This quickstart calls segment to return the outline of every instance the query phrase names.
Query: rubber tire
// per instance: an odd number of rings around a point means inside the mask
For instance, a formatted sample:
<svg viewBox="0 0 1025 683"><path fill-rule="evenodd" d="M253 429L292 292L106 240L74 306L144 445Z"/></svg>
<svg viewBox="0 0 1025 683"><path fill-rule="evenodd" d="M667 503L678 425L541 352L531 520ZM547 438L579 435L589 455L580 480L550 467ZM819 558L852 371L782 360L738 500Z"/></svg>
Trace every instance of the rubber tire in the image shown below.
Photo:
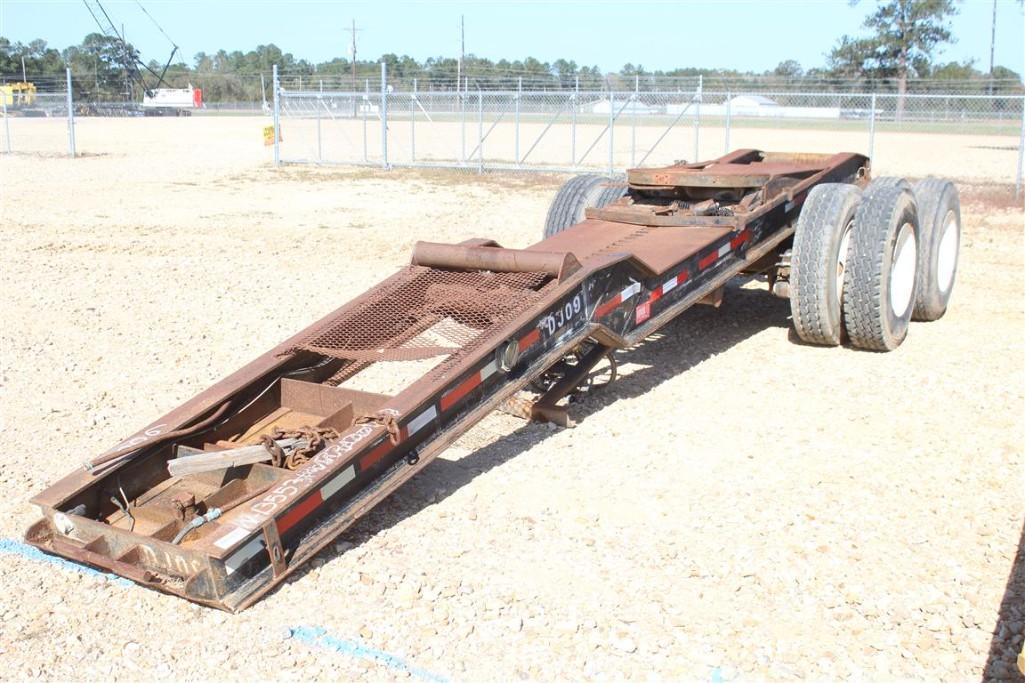
<svg viewBox="0 0 1025 683"><path fill-rule="evenodd" d="M865 189L866 193L867 192L884 187L905 187L912 190L911 184L904 177L890 176L882 176L877 178L873 178Z"/></svg>
<svg viewBox="0 0 1025 683"><path fill-rule="evenodd" d="M627 191L627 185L622 182L611 181L607 176L592 174L582 174L574 177L564 183L558 191L549 208L546 218L543 236L548 238L585 219L584 211L588 208L601 208L624 196Z"/></svg>
<svg viewBox="0 0 1025 683"><path fill-rule="evenodd" d="M862 192L857 186L843 183L827 183L813 187L805 201L799 217L791 253L790 300L793 324L799 338L808 343L835 347L841 343L843 333L842 292L837 292L837 265L843 237L847 229L852 229L856 211L860 203Z"/></svg>
<svg viewBox="0 0 1025 683"><path fill-rule="evenodd" d="M917 321L933 321L942 317L946 311L956 278L961 226L959 195L955 185L948 180L928 176L913 187L918 206L922 237L919 244L919 262L915 306L912 318ZM939 283L939 266L942 237L941 232L950 213L953 213L956 242L947 291L941 291Z"/></svg>
<svg viewBox="0 0 1025 683"><path fill-rule="evenodd" d="M844 320L850 343L859 348L878 351L890 351L898 347L906 337L915 301L914 285L917 278L917 243L913 252L915 259L915 271L910 274L911 290L905 310L901 313L893 309L891 292L894 252L901 227L910 224L916 242L920 240L921 231L919 227L916 202L912 191L903 184L871 186L865 191L855 217L855 229L852 236L844 287Z"/></svg>

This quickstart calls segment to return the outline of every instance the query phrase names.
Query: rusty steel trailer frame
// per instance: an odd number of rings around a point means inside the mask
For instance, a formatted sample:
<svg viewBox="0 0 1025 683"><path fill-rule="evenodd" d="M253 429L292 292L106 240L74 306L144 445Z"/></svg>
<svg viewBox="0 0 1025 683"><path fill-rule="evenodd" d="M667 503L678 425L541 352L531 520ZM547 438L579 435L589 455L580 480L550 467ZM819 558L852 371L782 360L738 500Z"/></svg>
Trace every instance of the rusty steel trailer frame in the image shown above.
<svg viewBox="0 0 1025 683"><path fill-rule="evenodd" d="M784 155L742 150L712 161L630 171L628 197L602 209L589 209L586 219L525 250L504 249L489 240L471 240L458 245L417 244L411 265L255 360L31 499L44 515L26 531L27 541L44 550L118 574L146 586L234 612L252 604L435 458L460 435L570 353L578 350L578 362L529 407L533 418L565 421L565 412L556 402L572 390L607 352L635 345L691 306L716 295L728 280L743 272L764 272L793 233L802 204L812 186L828 182L865 184L868 178L869 159L858 154ZM136 518L149 514L144 498L155 500L179 484L166 476L174 444L234 425L237 433L249 427L247 415L268 400L264 395L271 385L321 401L340 395L348 402L339 437L294 471L256 465L245 470L246 479L211 479L204 503L210 522L185 545L168 538L203 510L182 513L182 497L173 499L182 517L149 535L135 532ZM434 358L447 359L393 397L349 390L342 385L372 362ZM422 333L438 321L456 319L464 338L424 343ZM289 380L304 373L318 376L316 383Z"/></svg>

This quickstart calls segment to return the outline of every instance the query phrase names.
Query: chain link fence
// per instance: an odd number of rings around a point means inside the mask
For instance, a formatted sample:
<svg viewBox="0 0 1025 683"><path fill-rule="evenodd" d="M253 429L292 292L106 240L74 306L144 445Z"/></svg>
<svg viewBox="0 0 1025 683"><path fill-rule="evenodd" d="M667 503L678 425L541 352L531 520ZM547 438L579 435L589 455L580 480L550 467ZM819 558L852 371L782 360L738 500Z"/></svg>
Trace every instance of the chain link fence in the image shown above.
<svg viewBox="0 0 1025 683"><path fill-rule="evenodd" d="M0 86L0 116L3 120L0 126L0 153L28 152L47 155L76 155L75 128L75 105L72 94L70 69L64 79L46 79L28 84L19 82Z"/></svg>
<svg viewBox="0 0 1025 683"><path fill-rule="evenodd" d="M936 173L957 177L1005 178L1021 192L1025 129L1024 97L940 93L899 95L843 92L747 91L707 90L699 79L678 83L672 90L632 89L483 90L465 81L458 90L420 90L415 80L404 91L388 80L383 68L380 81L364 81L363 90L298 90L293 81L285 88L274 74L274 118L281 140L274 155L278 162L455 168L481 172L495 170L594 172L614 174L635 165L657 165L714 157L728 150L749 147L807 152L855 151L870 155L877 172L899 168L902 175L921 176ZM962 149L978 159L978 167L958 172ZM944 153L950 166L937 170L935 161Z"/></svg>
<svg viewBox="0 0 1025 683"><path fill-rule="evenodd" d="M611 77L602 84L595 81L501 79L449 81L429 80L424 88L413 78L388 79L383 66L377 78L278 76L276 67L268 83L272 102L209 102L198 114L272 114L276 128L275 162L458 168L479 172L498 170L595 172L615 175L634 165L657 165L715 157L727 150L748 147L805 152L855 151L870 155L876 172L914 176L937 175L1013 183L1022 192L1022 165L1025 152L1025 98L1020 93L988 95L960 90L907 94L853 92L847 89L814 91L764 87L732 89L732 83L691 78L664 79ZM74 100L70 72L63 78L34 79L35 91L19 91L6 82L0 98L0 151L75 156L75 116L142 116L140 106ZM249 75L258 92L264 91L262 76Z"/></svg>

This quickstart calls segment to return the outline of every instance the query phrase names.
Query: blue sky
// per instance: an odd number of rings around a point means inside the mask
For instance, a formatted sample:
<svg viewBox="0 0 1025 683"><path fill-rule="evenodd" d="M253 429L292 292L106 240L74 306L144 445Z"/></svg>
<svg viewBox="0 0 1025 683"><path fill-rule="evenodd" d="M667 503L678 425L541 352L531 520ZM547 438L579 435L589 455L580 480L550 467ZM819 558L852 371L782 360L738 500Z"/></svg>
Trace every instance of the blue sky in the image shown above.
<svg viewBox="0 0 1025 683"><path fill-rule="evenodd" d="M253 0L143 0L143 4L182 49L188 63L198 51L245 50L271 42L299 57L320 61L347 55L349 37L345 30L356 18L360 58L374 58L388 51L421 59L431 56L455 56L459 48L459 16L466 16L466 52L495 59L533 56L547 62L562 57L609 71L631 62L651 70L688 66L766 70L786 59L797 59L805 68L824 64L824 55L842 33L855 33L874 2L865 0L853 7L845 0L721 0L717 2L642 2L590 0L575 2L393 2L333 2ZM23 42L39 37L58 48L77 43L96 26L81 0L0 0L0 35ZM980 71L988 68L992 0L964 0L951 25L958 42L942 49L941 61L974 59ZM124 23L130 41L142 50L144 59L165 60L171 46L133 0L105 0L104 5L116 23ZM998 0L997 62L1021 73L1025 70L1025 16L1016 0Z"/></svg>

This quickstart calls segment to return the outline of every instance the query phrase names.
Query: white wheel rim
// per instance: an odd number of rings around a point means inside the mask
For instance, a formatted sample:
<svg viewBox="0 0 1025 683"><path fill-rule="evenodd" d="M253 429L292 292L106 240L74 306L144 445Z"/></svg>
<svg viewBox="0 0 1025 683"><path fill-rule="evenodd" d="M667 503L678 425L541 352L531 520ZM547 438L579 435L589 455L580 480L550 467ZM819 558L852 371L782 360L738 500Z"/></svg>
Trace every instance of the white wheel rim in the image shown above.
<svg viewBox="0 0 1025 683"><path fill-rule="evenodd" d="M900 228L894 248L890 278L890 285L889 290L891 307L896 317L903 317L907 312L910 306L914 287L917 258L917 245L913 226L909 223L905 223Z"/></svg>
<svg viewBox="0 0 1025 683"><path fill-rule="evenodd" d="M852 232L853 220L846 225L840 241L837 257L836 268L836 297L838 306L842 304L842 296L849 245Z"/></svg>
<svg viewBox="0 0 1025 683"><path fill-rule="evenodd" d="M955 212L951 210L945 216L940 237L936 276L938 289L941 293L946 294L952 286L956 267L959 244L959 231Z"/></svg>

